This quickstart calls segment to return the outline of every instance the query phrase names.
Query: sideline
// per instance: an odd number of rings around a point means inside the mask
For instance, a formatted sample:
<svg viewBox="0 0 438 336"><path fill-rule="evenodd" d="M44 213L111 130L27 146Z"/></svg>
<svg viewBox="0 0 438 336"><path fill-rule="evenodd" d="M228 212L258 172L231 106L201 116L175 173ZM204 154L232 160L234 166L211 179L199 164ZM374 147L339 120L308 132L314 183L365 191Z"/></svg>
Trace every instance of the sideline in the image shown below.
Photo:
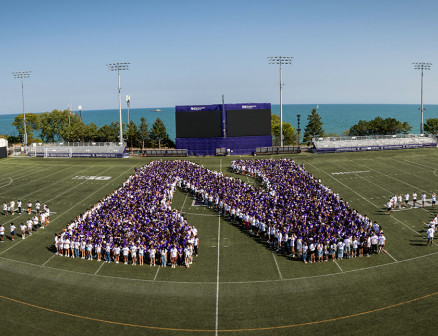
<svg viewBox="0 0 438 336"><path fill-rule="evenodd" d="M188 332L215 332L216 334L219 332L238 332L257 331L268 330L283 329L304 326L314 325L327 323L352 318L398 307L434 296L438 294L438 292L434 292L426 295L409 300L383 307L371 310L349 315L317 321L306 322L279 326L254 328L210 330L212 329L194 329L172 328L141 325L106 320L64 312L40 306L21 301L0 295L0 298L6 300L34 308L58 314L81 319L104 323L115 325L125 326L139 328L157 330Z"/></svg>
<svg viewBox="0 0 438 336"><path fill-rule="evenodd" d="M292 278L269 280L238 281L230 281L220 282L220 285L237 284L267 283L306 280L341 275L373 269L403 263L427 257L437 255L438 251L435 252L410 258L382 264L371 266L340 272ZM40 265L26 262L3 257L0 256L0 260L6 260L15 263L23 264L36 267L49 269L68 273L99 277L111 279L146 282L154 282L154 280L143 279L104 275L94 275L91 273L72 271L72 270ZM173 284L192 284L196 285L211 284L215 284L215 281L183 281L155 280L155 282Z"/></svg>

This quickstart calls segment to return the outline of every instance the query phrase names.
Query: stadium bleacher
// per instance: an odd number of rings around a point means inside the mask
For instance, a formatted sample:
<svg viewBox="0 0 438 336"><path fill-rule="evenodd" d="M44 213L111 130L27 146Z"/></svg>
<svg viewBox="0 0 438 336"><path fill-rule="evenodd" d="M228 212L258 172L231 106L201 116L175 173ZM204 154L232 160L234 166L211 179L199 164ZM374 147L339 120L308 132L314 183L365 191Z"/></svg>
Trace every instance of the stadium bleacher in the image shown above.
<svg viewBox="0 0 438 336"><path fill-rule="evenodd" d="M121 158L125 156L126 150L126 146L125 142L121 147L119 144L107 142L74 143L68 142L60 142L58 143L35 143L28 147L28 156L35 157L39 157L52 158L56 157L61 158L84 157L93 158Z"/></svg>
<svg viewBox="0 0 438 336"><path fill-rule="evenodd" d="M337 137L314 138L312 141L312 151L315 153L326 153L347 152L364 151L387 150L404 149L437 147L438 139L432 135L425 135L421 134L417 135L413 134L408 134L406 135L392 135L370 136Z"/></svg>

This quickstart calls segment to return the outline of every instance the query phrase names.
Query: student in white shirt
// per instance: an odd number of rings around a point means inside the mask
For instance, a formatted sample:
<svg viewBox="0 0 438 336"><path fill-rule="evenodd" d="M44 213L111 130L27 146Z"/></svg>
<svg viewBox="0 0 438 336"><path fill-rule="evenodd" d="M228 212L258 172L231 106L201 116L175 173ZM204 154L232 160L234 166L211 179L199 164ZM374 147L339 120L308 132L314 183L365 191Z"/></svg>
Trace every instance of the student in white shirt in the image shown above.
<svg viewBox="0 0 438 336"><path fill-rule="evenodd" d="M150 266L155 266L155 260L156 250L153 245L152 245L148 252L149 252L150 264Z"/></svg>
<svg viewBox="0 0 438 336"><path fill-rule="evenodd" d="M170 267L175 268L176 266L178 254L178 251L176 247L177 246L173 246L170 250L170 258L172 266Z"/></svg>
<svg viewBox="0 0 438 336"><path fill-rule="evenodd" d="M434 235L434 231L435 231L433 227L429 227L427 230L427 238L428 240L426 246L432 246L433 242Z"/></svg>
<svg viewBox="0 0 438 336"><path fill-rule="evenodd" d="M3 225L1 223L0 225L0 242L4 242L5 229Z"/></svg>
<svg viewBox="0 0 438 336"><path fill-rule="evenodd" d="M22 239L25 239L26 231L26 225L22 222L20 225L21 235Z"/></svg>

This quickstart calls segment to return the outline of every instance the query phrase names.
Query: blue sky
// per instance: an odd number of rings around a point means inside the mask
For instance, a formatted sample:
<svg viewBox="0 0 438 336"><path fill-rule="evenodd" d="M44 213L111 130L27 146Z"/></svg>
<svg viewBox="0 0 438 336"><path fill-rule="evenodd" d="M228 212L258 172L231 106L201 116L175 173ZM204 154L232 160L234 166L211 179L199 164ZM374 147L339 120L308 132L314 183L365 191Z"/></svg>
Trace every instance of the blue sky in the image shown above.
<svg viewBox="0 0 438 336"><path fill-rule="evenodd" d="M74 110L81 104L84 110L118 108L116 73L107 70L106 63L132 62L130 70L121 73L122 95L131 94L131 107L164 107L177 105L218 103L224 93L226 102L279 102L278 67L267 63L266 56L294 56L294 63L284 68L284 104L362 103L386 103L419 104L420 73L413 70L411 62L433 62L432 70L425 73L424 104L438 104L438 19L438 1L373 0L363 1L324 0L216 1L94 1L25 1L15 0L1 5L0 20L1 61L0 66L0 114L21 113L21 83L11 75L13 71L32 70L31 78L24 80L26 112L40 112L66 108L72 101Z"/></svg>

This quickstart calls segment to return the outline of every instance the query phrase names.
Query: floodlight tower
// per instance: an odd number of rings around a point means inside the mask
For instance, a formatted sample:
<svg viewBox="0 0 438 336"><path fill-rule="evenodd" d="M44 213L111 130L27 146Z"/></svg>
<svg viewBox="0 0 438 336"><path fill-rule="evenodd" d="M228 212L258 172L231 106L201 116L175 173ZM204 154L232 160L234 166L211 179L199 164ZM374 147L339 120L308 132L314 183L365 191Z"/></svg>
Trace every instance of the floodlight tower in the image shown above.
<svg viewBox="0 0 438 336"><path fill-rule="evenodd" d="M31 73L31 71L21 71L17 72L13 72L13 75L16 80L17 78L21 79L22 89L22 95L23 115L23 120L24 132L24 136L23 143L24 141L24 146L27 146L27 140L28 136L27 135L26 118L25 114L24 95L24 86L23 79L25 78L29 78Z"/></svg>
<svg viewBox="0 0 438 336"><path fill-rule="evenodd" d="M421 105L420 109L421 113L421 118L420 133L423 134L424 134L424 130L423 129L424 125L423 114L424 109L423 106L423 74L424 70L430 70L432 63L418 62L416 63L411 63L414 65L414 69L417 70L421 70Z"/></svg>
<svg viewBox="0 0 438 336"><path fill-rule="evenodd" d="M280 145L282 148L283 144L283 118L282 97L282 89L283 85L282 80L282 65L285 64L292 64L293 57L287 56L269 56L268 59L268 63L271 64L279 64L280 82L279 81L280 93Z"/></svg>
<svg viewBox="0 0 438 336"><path fill-rule="evenodd" d="M129 112L130 106L130 99L131 101L130 96L129 94L127 95L126 96L126 101L128 109L128 113L127 115L128 121L128 125L130 122Z"/></svg>
<svg viewBox="0 0 438 336"><path fill-rule="evenodd" d="M111 71L117 71L118 77L118 89L119 109L119 114L120 134L119 138L120 146L124 145L123 144L123 130L122 123L121 102L121 97L120 76L120 71L125 70L129 70L129 67L130 63L128 62L120 63L122 62L116 62L118 63L107 64L108 69Z"/></svg>

